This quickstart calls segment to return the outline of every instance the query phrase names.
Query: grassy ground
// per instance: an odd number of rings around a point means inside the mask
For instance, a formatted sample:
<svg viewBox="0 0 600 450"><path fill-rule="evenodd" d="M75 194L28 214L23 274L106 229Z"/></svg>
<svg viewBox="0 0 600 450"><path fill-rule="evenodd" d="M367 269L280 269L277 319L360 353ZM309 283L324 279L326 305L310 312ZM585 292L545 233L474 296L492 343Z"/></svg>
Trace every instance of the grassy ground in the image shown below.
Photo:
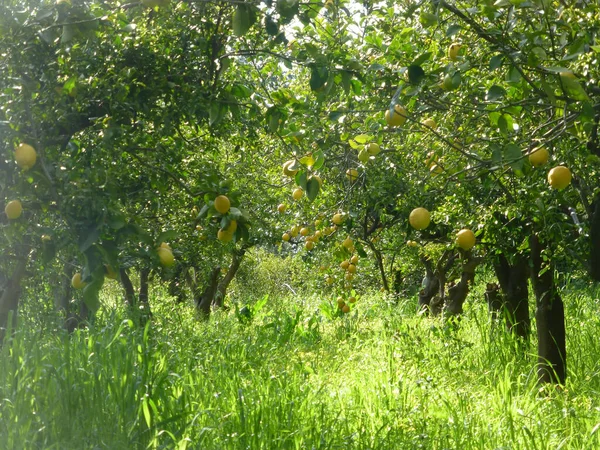
<svg viewBox="0 0 600 450"><path fill-rule="evenodd" d="M564 389L540 390L535 381L535 347L524 353L500 328L491 328L483 303L472 304L457 330L445 329L439 321L414 317L414 303L391 305L376 297L360 299L354 311L342 318L330 318L320 305L322 298L269 300L250 323L242 323L234 312L216 314L209 323L199 323L188 307L174 305L155 292L153 300L155 313L152 325L141 330L119 312L107 311L90 330L82 330L69 337L44 320L42 328L22 329L0 353L0 448L109 449L154 448L243 449L593 449L600 448L600 300L597 293L567 293L569 380Z"/></svg>

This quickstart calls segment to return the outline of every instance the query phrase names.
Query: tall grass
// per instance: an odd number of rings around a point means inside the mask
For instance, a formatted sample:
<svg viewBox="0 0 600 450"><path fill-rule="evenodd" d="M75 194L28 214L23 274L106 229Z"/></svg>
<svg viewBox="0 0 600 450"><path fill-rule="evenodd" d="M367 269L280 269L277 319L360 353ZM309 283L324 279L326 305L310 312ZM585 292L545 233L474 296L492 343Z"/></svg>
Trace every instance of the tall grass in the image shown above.
<svg viewBox="0 0 600 450"><path fill-rule="evenodd" d="M542 389L536 384L534 344L527 350L497 326L491 326L483 304L471 304L459 326L450 328L436 320L414 317L413 302L390 304L379 297L361 298L354 311L343 317L331 317L323 304L333 303L333 298L271 299L251 319L232 311L215 314L209 322L199 322L190 307L175 304L157 291L152 299L155 317L141 330L118 309L107 309L91 328L68 335L49 326L22 327L0 353L0 449L129 449L134 448L261 449L593 449L600 448L600 301L596 292L573 293L567 296L568 324L569 379L565 388Z"/></svg>

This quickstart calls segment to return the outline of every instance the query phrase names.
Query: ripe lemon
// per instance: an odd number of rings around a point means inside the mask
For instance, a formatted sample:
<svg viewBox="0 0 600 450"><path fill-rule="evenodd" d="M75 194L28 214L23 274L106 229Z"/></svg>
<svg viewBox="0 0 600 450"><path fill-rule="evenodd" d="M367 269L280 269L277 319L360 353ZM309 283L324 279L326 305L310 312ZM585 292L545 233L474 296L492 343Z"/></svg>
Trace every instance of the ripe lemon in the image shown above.
<svg viewBox="0 0 600 450"><path fill-rule="evenodd" d="M406 245L412 247L417 247L418 245L419 244L415 241L410 240L406 242Z"/></svg>
<svg viewBox="0 0 600 450"><path fill-rule="evenodd" d="M159 247L160 248L164 248L170 250L172 250L169 244L164 242L162 242Z"/></svg>
<svg viewBox="0 0 600 450"><path fill-rule="evenodd" d="M36 151L32 146L27 144L21 143L15 151L15 159L18 166L25 171L31 169L35 164L37 159L37 155Z"/></svg>
<svg viewBox="0 0 600 450"><path fill-rule="evenodd" d="M427 167L432 168L430 167L438 161L438 158L434 151L430 151L429 153L428 151L427 157L425 163Z"/></svg>
<svg viewBox="0 0 600 450"><path fill-rule="evenodd" d="M289 233L284 233L282 236L282 240L287 242L288 241L289 241L291 237Z"/></svg>
<svg viewBox="0 0 600 450"><path fill-rule="evenodd" d="M414 209L409 216L409 222L412 227L417 230L421 230L425 229L429 226L430 222L430 214L428 210L424 208L420 207Z"/></svg>
<svg viewBox="0 0 600 450"><path fill-rule="evenodd" d="M394 111L391 115L389 109L386 110L385 115L385 119L387 124L391 127L403 126L407 119L407 112L405 108L400 105L394 105Z"/></svg>
<svg viewBox="0 0 600 450"><path fill-rule="evenodd" d="M529 154L528 158L533 167L538 167L543 165L547 163L549 159L549 155L548 150L544 147L540 147L535 149Z"/></svg>
<svg viewBox="0 0 600 450"><path fill-rule="evenodd" d="M344 270L346 270L350 264L349 261L345 260L340 263L340 268Z"/></svg>
<svg viewBox="0 0 600 450"><path fill-rule="evenodd" d="M470 250L475 246L476 240L474 233L469 229L462 229L457 233L456 238L456 245L466 251Z"/></svg>
<svg viewBox="0 0 600 450"><path fill-rule="evenodd" d="M82 279L81 273L78 272L73 275L71 282L71 284L73 288L78 290L83 288L87 285L86 284Z"/></svg>
<svg viewBox="0 0 600 450"><path fill-rule="evenodd" d="M345 278L346 281L352 281L354 277L355 276L351 273L346 273Z"/></svg>
<svg viewBox="0 0 600 450"><path fill-rule="evenodd" d="M214 202L214 206L217 211L222 214L226 214L229 211L230 207L230 200L224 195L220 195L215 198Z"/></svg>
<svg viewBox="0 0 600 450"><path fill-rule="evenodd" d="M305 249L309 251L313 250L314 246L315 245L313 241L306 241L305 244Z"/></svg>
<svg viewBox="0 0 600 450"><path fill-rule="evenodd" d="M303 236L307 236L309 233L309 229L305 227L304 227L300 229L300 235Z"/></svg>
<svg viewBox="0 0 600 450"><path fill-rule="evenodd" d="M334 281L333 277L328 276L325 280L328 285L330 285L334 283Z"/></svg>
<svg viewBox="0 0 600 450"><path fill-rule="evenodd" d="M352 181L352 183L356 181L358 177L358 172L356 169L352 168L346 171L346 176L351 183Z"/></svg>
<svg viewBox="0 0 600 450"><path fill-rule="evenodd" d="M379 154L381 151L381 150L380 146L376 143L370 143L365 146L365 147L368 152L371 156L375 156Z"/></svg>
<svg viewBox="0 0 600 450"><path fill-rule="evenodd" d="M284 175L291 177L295 176L298 171L298 169L290 169L290 167L294 166L295 162L295 160L288 160L290 161L286 161L283 165L283 171Z"/></svg>
<svg viewBox="0 0 600 450"><path fill-rule="evenodd" d="M332 222L336 225L340 225L343 223L344 219L344 215L340 213L335 213L332 219Z"/></svg>
<svg viewBox="0 0 600 450"><path fill-rule="evenodd" d="M344 305L342 308L342 312L345 313L349 313L350 311L350 307L348 305Z"/></svg>
<svg viewBox="0 0 600 450"><path fill-rule="evenodd" d="M226 231L222 229L219 229L217 235L217 239L223 242L229 242L232 240L233 236L233 234Z"/></svg>
<svg viewBox="0 0 600 450"><path fill-rule="evenodd" d="M223 230L225 232L232 235L236 232L237 228L237 221L235 220L231 220L227 228Z"/></svg>
<svg viewBox="0 0 600 450"><path fill-rule="evenodd" d="M353 246L353 242L351 238L349 237L347 237L342 243L343 246L348 249L352 247Z"/></svg>
<svg viewBox="0 0 600 450"><path fill-rule="evenodd" d="M315 240L317 240L321 238L322 236L322 232L319 230L317 230L314 235Z"/></svg>
<svg viewBox="0 0 600 450"><path fill-rule="evenodd" d="M292 196L295 201L296 199L296 201L301 199L304 193L304 192L302 188L297 188L293 191Z"/></svg>
<svg viewBox="0 0 600 450"><path fill-rule="evenodd" d="M461 44L457 43L453 43L449 46L448 51L448 56L450 60L455 61L462 46Z"/></svg>
<svg viewBox="0 0 600 450"><path fill-rule="evenodd" d="M319 227L322 223L322 220L318 219L316 221L315 219L314 225L315 227Z"/></svg>
<svg viewBox="0 0 600 450"><path fill-rule="evenodd" d="M286 211L287 207L285 204L279 204L277 208L278 212L283 214Z"/></svg>
<svg viewBox="0 0 600 450"><path fill-rule="evenodd" d="M368 150L366 149L361 149L358 155L358 160L363 163L363 164L368 162L371 156Z"/></svg>
<svg viewBox="0 0 600 450"><path fill-rule="evenodd" d="M443 171L442 167L437 164L432 164L430 167L430 173L433 175L438 175L442 173L443 173Z"/></svg>
<svg viewBox="0 0 600 450"><path fill-rule="evenodd" d="M356 255L354 255L353 257L352 255L350 262L355 265L358 263L359 259L360 258Z"/></svg>
<svg viewBox="0 0 600 450"><path fill-rule="evenodd" d="M297 237L300 229L298 226L294 226L290 231L291 238L292 237Z"/></svg>
<svg viewBox="0 0 600 450"><path fill-rule="evenodd" d="M550 185L553 189L561 190L567 187L571 182L572 176L571 172L567 167L563 166L555 166L548 174L548 181Z"/></svg>
<svg viewBox="0 0 600 450"><path fill-rule="evenodd" d="M350 298L349 296L348 302L354 304L352 303L356 303L357 300L356 297L352 296Z"/></svg>
<svg viewBox="0 0 600 450"><path fill-rule="evenodd" d="M166 248L159 248L157 251L161 265L168 267L172 266L174 264L175 260L174 256L171 250Z"/></svg>
<svg viewBox="0 0 600 450"><path fill-rule="evenodd" d="M23 210L21 202L18 200L13 200L9 202L8 202L5 207L5 213L8 219L13 220L18 219L21 215Z"/></svg>
<svg viewBox="0 0 600 450"><path fill-rule="evenodd" d="M348 272L353 274L356 273L356 269L357 270L355 265L353 264L349 264L348 269L347 267Z"/></svg>
<svg viewBox="0 0 600 450"><path fill-rule="evenodd" d="M431 118L430 118L423 120L422 124L434 130L437 128L437 124L435 120Z"/></svg>

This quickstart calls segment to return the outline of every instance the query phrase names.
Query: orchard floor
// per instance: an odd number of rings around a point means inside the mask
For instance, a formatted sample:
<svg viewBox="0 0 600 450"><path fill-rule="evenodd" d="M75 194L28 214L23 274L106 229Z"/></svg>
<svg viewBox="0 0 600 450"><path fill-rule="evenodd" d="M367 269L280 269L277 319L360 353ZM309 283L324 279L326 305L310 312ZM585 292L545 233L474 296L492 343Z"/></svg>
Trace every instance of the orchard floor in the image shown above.
<svg viewBox="0 0 600 450"><path fill-rule="evenodd" d="M600 292L568 290L564 294L568 317L568 382L564 388L541 389L535 384L535 341L525 353L498 326L491 327L484 303L470 303L458 330L447 329L437 320L414 317L414 300L394 304L376 296L360 298L352 312L341 317L333 314L333 299L315 298L269 299L249 322L233 311L214 314L209 323L199 323L190 307L175 304L155 291L152 300L155 316L147 328L136 327L121 311L107 307L92 327L69 335L57 330L51 318L30 320L0 352L0 449L138 449L146 448L201 449L600 449Z"/></svg>

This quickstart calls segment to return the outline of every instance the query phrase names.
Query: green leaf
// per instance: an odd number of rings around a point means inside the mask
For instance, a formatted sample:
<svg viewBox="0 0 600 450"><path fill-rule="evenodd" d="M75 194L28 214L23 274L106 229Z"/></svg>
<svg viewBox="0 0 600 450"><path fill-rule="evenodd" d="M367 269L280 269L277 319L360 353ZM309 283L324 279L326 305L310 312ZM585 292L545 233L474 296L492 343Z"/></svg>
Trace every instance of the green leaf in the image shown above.
<svg viewBox="0 0 600 450"><path fill-rule="evenodd" d="M505 78L507 83L516 84L520 82L522 78L520 73L516 67L515 66L511 66L508 70Z"/></svg>
<svg viewBox="0 0 600 450"><path fill-rule="evenodd" d="M491 144L490 146L491 152L491 160L494 165L501 165L503 156L502 155L502 149L499 145L495 144Z"/></svg>
<svg viewBox="0 0 600 450"><path fill-rule="evenodd" d="M343 111L336 110L329 112L329 116L328 116L331 121L336 121L345 114Z"/></svg>
<svg viewBox="0 0 600 450"><path fill-rule="evenodd" d="M409 82L413 84L419 84L425 77L425 73L421 66L417 65L412 65L408 67L408 72Z"/></svg>
<svg viewBox="0 0 600 450"><path fill-rule="evenodd" d="M276 36L279 32L279 26L278 24L269 13L265 17L265 28L268 34L272 36Z"/></svg>
<svg viewBox="0 0 600 450"><path fill-rule="evenodd" d="M320 150L312 154L315 160L315 161L313 165L313 170L319 170L323 165L325 161L324 153Z"/></svg>
<svg viewBox="0 0 600 450"><path fill-rule="evenodd" d="M176 230L169 230L161 233L159 235L156 242L160 245L163 242L167 242L177 238L179 234Z"/></svg>
<svg viewBox="0 0 600 450"><path fill-rule="evenodd" d="M233 16L232 23L233 31L236 36L240 37L247 33L256 20L256 14L253 9L249 5L243 4L238 4L235 11Z"/></svg>
<svg viewBox="0 0 600 450"><path fill-rule="evenodd" d="M307 181L306 188L306 193L307 197L311 202L314 201L318 194L320 189L320 184L317 179L313 178L311 178Z"/></svg>
<svg viewBox="0 0 600 450"><path fill-rule="evenodd" d="M461 26L457 24L453 24L449 26L446 31L446 36L448 37L452 37L462 29L462 26Z"/></svg>
<svg viewBox="0 0 600 450"><path fill-rule="evenodd" d="M96 225L93 225L86 230L80 235L79 240L79 251L82 253L86 252L91 246L97 242L100 236L100 227Z"/></svg>
<svg viewBox="0 0 600 450"><path fill-rule="evenodd" d="M497 69L502 66L503 62L503 55L495 55L490 59L489 68L490 71Z"/></svg>
<svg viewBox="0 0 600 450"><path fill-rule="evenodd" d="M496 85L492 85L488 90L486 96L486 101L490 102L498 100L502 98L507 94L505 89L500 86Z"/></svg>
<svg viewBox="0 0 600 450"><path fill-rule="evenodd" d="M521 148L516 145L511 143L506 145L504 149L504 158L510 165L514 171L520 171L523 169L524 161L523 154Z"/></svg>
<svg viewBox="0 0 600 450"><path fill-rule="evenodd" d="M296 174L295 179L296 184L306 191L307 181L307 173L305 170L301 170L303 171L300 171Z"/></svg>
<svg viewBox="0 0 600 450"><path fill-rule="evenodd" d="M321 66L313 66L311 70L310 87L313 91L317 91L323 87L327 81L329 76L329 71L327 67Z"/></svg>
<svg viewBox="0 0 600 450"><path fill-rule="evenodd" d="M360 144L364 144L372 140L373 138L373 136L364 134L360 134L360 135L355 136L354 140Z"/></svg>

